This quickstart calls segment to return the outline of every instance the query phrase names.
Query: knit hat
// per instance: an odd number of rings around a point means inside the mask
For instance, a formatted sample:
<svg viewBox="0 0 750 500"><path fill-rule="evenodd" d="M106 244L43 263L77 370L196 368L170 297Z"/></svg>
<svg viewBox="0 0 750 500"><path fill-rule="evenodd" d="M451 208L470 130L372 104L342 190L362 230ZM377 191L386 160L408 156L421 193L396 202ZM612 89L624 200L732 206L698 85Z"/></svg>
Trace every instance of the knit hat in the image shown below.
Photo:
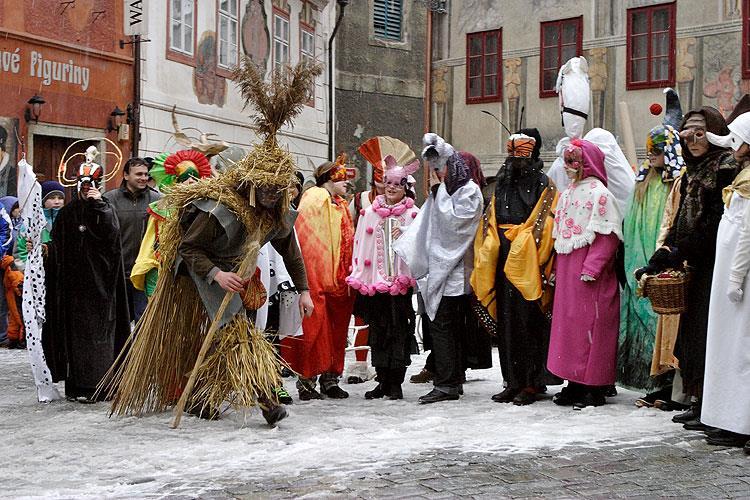
<svg viewBox="0 0 750 500"><path fill-rule="evenodd" d="M52 180L48 180L41 183L42 203L52 194L58 194L64 197L64 187L59 182Z"/></svg>

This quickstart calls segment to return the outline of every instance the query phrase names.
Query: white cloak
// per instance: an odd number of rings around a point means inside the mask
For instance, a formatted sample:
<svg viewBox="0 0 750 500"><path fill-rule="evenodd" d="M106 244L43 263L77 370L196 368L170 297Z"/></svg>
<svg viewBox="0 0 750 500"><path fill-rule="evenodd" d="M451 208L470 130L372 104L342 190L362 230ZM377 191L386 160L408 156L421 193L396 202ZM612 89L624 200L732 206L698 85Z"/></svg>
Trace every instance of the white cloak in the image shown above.
<svg viewBox="0 0 750 500"><path fill-rule="evenodd" d="M750 201L734 193L729 207L725 209L717 234L716 258L712 284L708 325L706 358L701 423L740 434L750 435L750 288L746 277L750 266ZM744 299L738 303L731 303L727 297L730 275L744 281Z"/></svg>
<svg viewBox="0 0 750 500"><path fill-rule="evenodd" d="M394 244L394 250L405 262L416 280L426 277L425 286L419 289L425 303L425 309L430 319L434 320L438 307L443 296L458 296L470 292L469 279L473 265L470 251L473 247L474 238L482 216L483 206L482 192L476 183L470 181L449 196L444 184L440 184L435 196L430 196L422 208L414 221Z"/></svg>

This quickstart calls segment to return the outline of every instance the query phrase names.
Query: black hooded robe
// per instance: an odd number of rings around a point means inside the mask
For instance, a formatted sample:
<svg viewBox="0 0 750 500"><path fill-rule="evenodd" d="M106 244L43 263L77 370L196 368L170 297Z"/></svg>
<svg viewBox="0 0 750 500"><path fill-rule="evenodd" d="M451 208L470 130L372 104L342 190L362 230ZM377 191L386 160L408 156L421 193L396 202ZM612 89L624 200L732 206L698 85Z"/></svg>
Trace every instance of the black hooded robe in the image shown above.
<svg viewBox="0 0 750 500"><path fill-rule="evenodd" d="M512 244L498 227L503 224L523 224L531 214L544 191L552 183L543 170L543 162L537 158L509 158L498 175L495 190L495 213L500 243L495 282L498 321L497 328L499 357L503 378L509 388L517 389L532 388L542 389L547 385L559 385L563 381L546 370L551 323L536 301L527 301L505 275L504 268ZM521 131L529 135L528 131Z"/></svg>
<svg viewBox="0 0 750 500"><path fill-rule="evenodd" d="M65 380L66 397L81 397L92 398L100 381L113 364L125 344L130 332L129 314L123 264L119 222L110 204L105 199L95 200L75 200L61 208L52 230L46 265L46 283L47 287L46 320L43 329L43 349L54 381Z"/></svg>

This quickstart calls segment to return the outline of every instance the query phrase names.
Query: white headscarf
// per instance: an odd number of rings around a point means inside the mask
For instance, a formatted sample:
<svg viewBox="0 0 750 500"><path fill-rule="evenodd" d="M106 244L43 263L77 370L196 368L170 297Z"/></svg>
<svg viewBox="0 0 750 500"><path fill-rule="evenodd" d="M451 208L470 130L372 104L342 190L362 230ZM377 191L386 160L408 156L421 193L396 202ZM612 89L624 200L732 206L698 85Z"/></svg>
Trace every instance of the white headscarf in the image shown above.
<svg viewBox="0 0 750 500"><path fill-rule="evenodd" d="M618 201L618 207L623 214L625 213L635 185L635 174L615 138L610 132L600 128L594 128L585 135L584 139L597 145L605 155L605 167L608 179L607 186ZM568 186L570 181L565 173L562 155L564 149L571 141L567 138L563 138L558 144L557 149L558 156L547 174L562 193Z"/></svg>
<svg viewBox="0 0 750 500"><path fill-rule="evenodd" d="M585 135L584 139L594 144L600 148L605 156L605 167L608 179L607 184L608 190L614 195L618 202L618 205L622 214L626 213L628 204L635 185L635 174L632 168L621 149L612 133L606 130L599 128L594 128Z"/></svg>

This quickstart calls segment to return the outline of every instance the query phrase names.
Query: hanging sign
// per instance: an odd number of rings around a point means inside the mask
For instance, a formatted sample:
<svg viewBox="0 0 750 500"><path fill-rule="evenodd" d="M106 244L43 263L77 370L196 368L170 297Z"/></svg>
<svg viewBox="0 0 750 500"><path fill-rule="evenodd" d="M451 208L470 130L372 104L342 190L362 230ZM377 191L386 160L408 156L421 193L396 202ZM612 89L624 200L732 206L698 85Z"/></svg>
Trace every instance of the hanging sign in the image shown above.
<svg viewBox="0 0 750 500"><path fill-rule="evenodd" d="M148 26L147 17L149 0L123 0L124 6L124 35L140 35L144 36L148 34Z"/></svg>

